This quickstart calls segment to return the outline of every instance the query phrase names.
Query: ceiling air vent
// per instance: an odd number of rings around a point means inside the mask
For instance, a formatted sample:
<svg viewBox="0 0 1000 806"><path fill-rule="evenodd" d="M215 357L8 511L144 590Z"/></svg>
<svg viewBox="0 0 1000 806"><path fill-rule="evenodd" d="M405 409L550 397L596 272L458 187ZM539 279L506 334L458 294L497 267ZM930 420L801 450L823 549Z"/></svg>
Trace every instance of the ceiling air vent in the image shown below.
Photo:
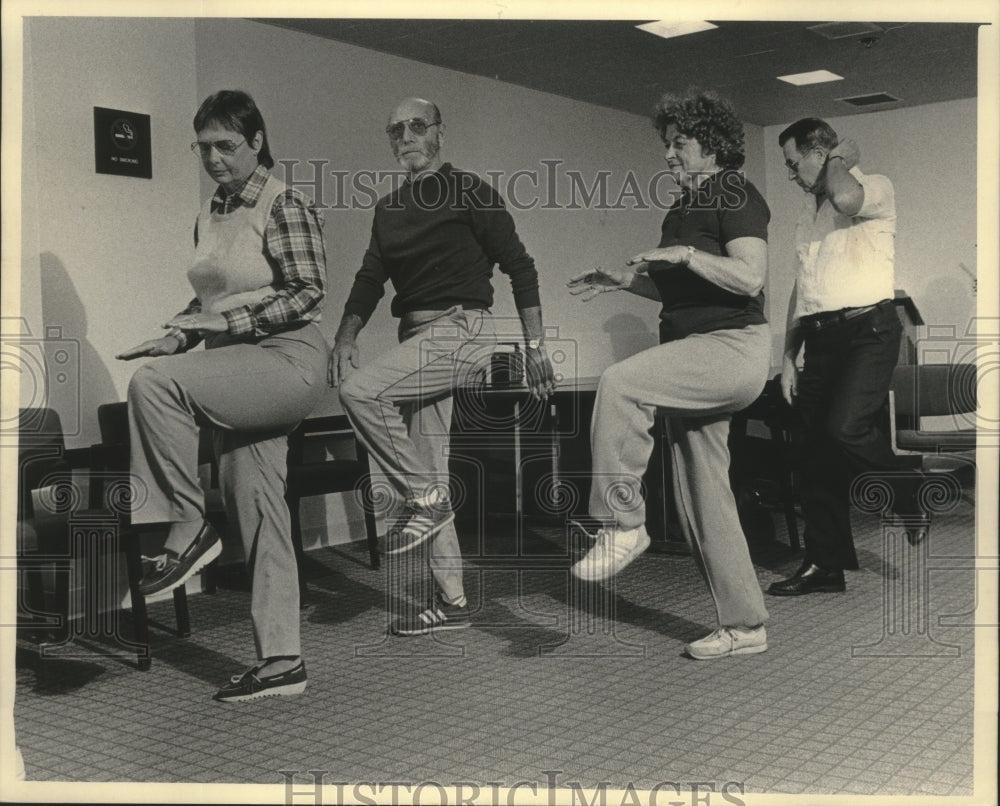
<svg viewBox="0 0 1000 806"><path fill-rule="evenodd" d="M858 38L867 37L884 32L883 28L873 23L857 22L848 22L831 22L808 26L807 29L829 40L835 40L847 38Z"/></svg>
<svg viewBox="0 0 1000 806"><path fill-rule="evenodd" d="M899 102L901 99L884 92L879 92L863 95L840 98L838 100L856 107L863 107L882 104Z"/></svg>

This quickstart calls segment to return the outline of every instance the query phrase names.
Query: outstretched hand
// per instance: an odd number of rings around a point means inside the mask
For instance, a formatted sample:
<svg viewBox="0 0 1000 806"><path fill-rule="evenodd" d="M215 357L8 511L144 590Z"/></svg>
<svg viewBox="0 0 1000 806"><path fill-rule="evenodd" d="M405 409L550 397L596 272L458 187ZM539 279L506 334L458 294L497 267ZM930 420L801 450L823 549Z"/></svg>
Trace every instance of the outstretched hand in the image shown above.
<svg viewBox="0 0 1000 806"><path fill-rule="evenodd" d="M634 272L625 270L598 268L573 276L567 283L570 293L574 295L582 295L582 301L587 302L593 299L602 293L627 289L631 283Z"/></svg>
<svg viewBox="0 0 1000 806"><path fill-rule="evenodd" d="M148 340L136 346L117 354L116 358L120 360L130 360L141 357L152 357L170 355L174 354L180 347L180 341L176 336L168 335L160 338Z"/></svg>
<svg viewBox="0 0 1000 806"><path fill-rule="evenodd" d="M209 313L200 312L187 314L179 314L163 325L164 328L198 332L202 334L216 332L226 332L228 328L228 320L220 313Z"/></svg>
<svg viewBox="0 0 1000 806"><path fill-rule="evenodd" d="M690 252L687 246L681 245L674 245L666 247L651 249L633 256L626 261L629 266L636 266L636 271L640 273L646 273L648 269L647 263L654 262L665 262L673 264L686 264L690 257Z"/></svg>

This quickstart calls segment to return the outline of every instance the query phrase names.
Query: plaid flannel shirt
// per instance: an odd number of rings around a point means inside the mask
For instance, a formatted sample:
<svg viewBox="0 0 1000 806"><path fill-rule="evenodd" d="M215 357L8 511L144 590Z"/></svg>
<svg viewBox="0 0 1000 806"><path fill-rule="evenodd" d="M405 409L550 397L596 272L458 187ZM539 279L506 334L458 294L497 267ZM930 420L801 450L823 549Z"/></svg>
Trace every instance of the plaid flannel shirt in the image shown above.
<svg viewBox="0 0 1000 806"><path fill-rule="evenodd" d="M289 323L316 320L319 316L321 303L325 295L326 261L321 219L315 207L298 192L288 188L275 199L265 231L264 251L278 268L283 283L274 293L257 304L242 306L221 312L228 324L227 332L234 335L252 334L260 336L282 331ZM266 168L258 166L240 189L227 196L220 186L210 204L213 213L228 214L241 205L253 205L259 198L269 174ZM187 332L183 349L189 349L202 339L192 332ZM200 302L196 297L180 315L201 312ZM195 245L199 241L195 225Z"/></svg>

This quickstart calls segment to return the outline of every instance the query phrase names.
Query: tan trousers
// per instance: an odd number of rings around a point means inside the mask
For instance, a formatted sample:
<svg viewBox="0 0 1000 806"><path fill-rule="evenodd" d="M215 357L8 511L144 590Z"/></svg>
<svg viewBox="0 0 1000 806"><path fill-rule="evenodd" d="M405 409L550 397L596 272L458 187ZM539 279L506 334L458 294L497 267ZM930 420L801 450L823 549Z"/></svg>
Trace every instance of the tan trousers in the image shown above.
<svg viewBox="0 0 1000 806"><path fill-rule="evenodd" d="M132 472L149 492L133 514L134 524L166 523L197 520L205 515L203 493L198 481L198 444L200 428L215 428L214 443L228 522L241 537L252 585L251 611L258 658L300 655L297 565L291 540L289 515L285 499L288 433L314 409L324 391L328 347L318 327L311 323L296 330L240 342L224 334L208 337L205 350L154 359L137 370L128 387Z"/></svg>
<svg viewBox="0 0 1000 806"><path fill-rule="evenodd" d="M443 311L424 311L407 314L399 325L400 345L351 373L340 387L340 397L357 435L402 498L420 498L436 486L449 484L448 463L454 389L480 382L497 340L489 311L454 308ZM440 530L432 540L429 563L435 581L448 601L457 600L464 592L459 543L453 522Z"/></svg>
<svg viewBox="0 0 1000 806"><path fill-rule="evenodd" d="M731 414L751 404L759 395L767 379L771 341L768 325L694 335L653 347L608 368L601 377L595 403L591 434L593 461L590 515L630 530L646 522L640 483L654 446L651 431L658 408L667 415L667 436L673 464L674 495L682 530L715 601L720 626L755 626L765 622L767 612L739 520L729 477L728 437Z"/></svg>

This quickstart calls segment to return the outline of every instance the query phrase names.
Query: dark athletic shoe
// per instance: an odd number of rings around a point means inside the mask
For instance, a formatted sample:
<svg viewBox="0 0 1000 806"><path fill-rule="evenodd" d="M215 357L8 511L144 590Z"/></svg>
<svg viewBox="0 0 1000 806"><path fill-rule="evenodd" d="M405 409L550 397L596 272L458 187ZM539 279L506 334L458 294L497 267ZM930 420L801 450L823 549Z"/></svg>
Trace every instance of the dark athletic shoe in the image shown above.
<svg viewBox="0 0 1000 806"><path fill-rule="evenodd" d="M438 631L463 629L472 626L468 604L461 606L449 604L438 595L434 603L423 611L399 618L390 626L390 633L394 635L412 636L427 634Z"/></svg>
<svg viewBox="0 0 1000 806"><path fill-rule="evenodd" d="M446 498L430 505L422 505L411 501L406 503L405 510L389 529L386 536L386 554L391 555L403 553L418 547L438 532L442 528L453 521L455 516L449 502Z"/></svg>

